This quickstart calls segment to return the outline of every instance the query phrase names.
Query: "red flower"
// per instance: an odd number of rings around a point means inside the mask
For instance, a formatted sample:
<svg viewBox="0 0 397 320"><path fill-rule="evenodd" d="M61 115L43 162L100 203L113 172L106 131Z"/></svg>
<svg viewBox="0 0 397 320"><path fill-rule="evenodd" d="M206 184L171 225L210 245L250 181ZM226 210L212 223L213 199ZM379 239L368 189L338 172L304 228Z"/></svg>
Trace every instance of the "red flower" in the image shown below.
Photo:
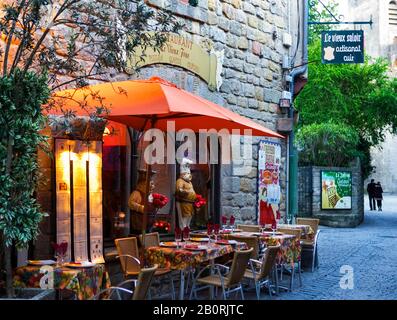
<svg viewBox="0 0 397 320"><path fill-rule="evenodd" d="M230 224L233 225L234 225L235 221L235 217L232 215L230 218Z"/></svg>
<svg viewBox="0 0 397 320"><path fill-rule="evenodd" d="M67 251L68 245L68 243L64 241L63 242L59 244L57 243L52 243L52 246L55 252L60 255L65 255Z"/></svg>
<svg viewBox="0 0 397 320"><path fill-rule="evenodd" d="M224 225L228 224L227 223L228 218L226 216L222 216L221 221L222 219L222 224Z"/></svg>
<svg viewBox="0 0 397 320"><path fill-rule="evenodd" d="M195 201L194 206L198 209L205 205L207 203L206 201L201 195L197 194L196 196L196 200Z"/></svg>
<svg viewBox="0 0 397 320"><path fill-rule="evenodd" d="M153 200L153 205L157 208L161 208L168 204L169 200L166 196L161 194L155 193L152 194Z"/></svg>

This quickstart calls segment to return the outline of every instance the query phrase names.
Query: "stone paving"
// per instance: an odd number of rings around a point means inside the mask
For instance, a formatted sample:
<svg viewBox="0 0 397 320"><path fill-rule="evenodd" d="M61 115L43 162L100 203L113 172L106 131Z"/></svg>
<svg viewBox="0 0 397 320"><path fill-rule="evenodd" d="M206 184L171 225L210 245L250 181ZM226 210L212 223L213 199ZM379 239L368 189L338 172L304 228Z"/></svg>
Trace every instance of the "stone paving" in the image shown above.
<svg viewBox="0 0 397 320"><path fill-rule="evenodd" d="M303 286L299 288L297 280L294 292L282 292L279 296L274 298L278 300L313 299L397 299L397 196L385 196L382 212L368 210L368 198L365 199L365 221L357 228L338 228L320 227L321 231L318 244L320 267L313 273L307 271L302 274ZM353 270L353 289L342 289L339 284L343 275L340 270L343 265L351 266ZM269 299L268 294L262 294L263 299ZM250 299L255 298L249 294L245 298Z"/></svg>

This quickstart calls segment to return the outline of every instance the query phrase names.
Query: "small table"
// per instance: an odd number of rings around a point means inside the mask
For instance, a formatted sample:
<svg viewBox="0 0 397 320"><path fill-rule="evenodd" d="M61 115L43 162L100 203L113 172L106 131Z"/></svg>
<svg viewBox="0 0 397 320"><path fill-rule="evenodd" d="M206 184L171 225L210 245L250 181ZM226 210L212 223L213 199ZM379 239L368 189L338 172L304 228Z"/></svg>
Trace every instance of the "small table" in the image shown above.
<svg viewBox="0 0 397 320"><path fill-rule="evenodd" d="M61 290L70 290L74 292L78 300L90 299L102 290L111 287L109 275L105 269L105 264L98 264L92 267L72 268L65 267L28 265L19 267L15 269L13 282L15 287L30 288L40 288L40 281L45 274L52 267L53 274L48 273L45 277L52 277L54 289Z"/></svg>
<svg viewBox="0 0 397 320"><path fill-rule="evenodd" d="M247 249L247 245L241 242L237 242L236 245L229 245L219 244L212 242L200 243L208 248L204 250L189 250L182 247L181 248L156 246L146 248L145 253L145 259L150 264L158 264L160 268L168 268L180 271L180 286L179 299L183 301L184 293L184 285L185 273L188 268L193 268L207 261L213 264L214 259L241 249ZM184 244L201 244L197 242L184 242Z"/></svg>

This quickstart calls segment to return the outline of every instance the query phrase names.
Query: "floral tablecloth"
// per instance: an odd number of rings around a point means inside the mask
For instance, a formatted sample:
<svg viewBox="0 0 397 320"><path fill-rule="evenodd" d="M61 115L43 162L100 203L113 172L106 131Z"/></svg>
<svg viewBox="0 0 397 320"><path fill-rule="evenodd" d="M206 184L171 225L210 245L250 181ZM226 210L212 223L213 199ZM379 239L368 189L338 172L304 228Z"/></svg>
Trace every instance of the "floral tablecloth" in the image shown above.
<svg viewBox="0 0 397 320"><path fill-rule="evenodd" d="M238 242L236 245L224 245L211 242L212 243L202 243L202 245L207 246L206 250L189 250L182 248L172 248L156 246L147 248L145 252L145 258L147 263L152 264L158 264L162 268L170 268L176 270L182 270L190 267L194 267L202 263L231 253L237 249L238 250L247 249L247 244Z"/></svg>
<svg viewBox="0 0 397 320"><path fill-rule="evenodd" d="M285 263L292 264L301 260L301 246L299 241L292 235L282 234L284 235L272 235L260 236L260 239L265 246L273 246L280 245L280 249L277 256L276 260L278 264L283 264Z"/></svg>
<svg viewBox="0 0 397 320"><path fill-rule="evenodd" d="M249 236L257 236L261 242L262 246L273 246L280 245L280 249L276 260L278 264L290 263L291 264L295 262L300 261L301 253L301 249L300 242L292 235L282 234L276 235L278 234L273 235L270 233L262 234L258 233L246 232L239 232L237 233L233 233L233 236L237 237L240 236L244 237ZM229 234L223 234L222 237L226 239L228 238Z"/></svg>
<svg viewBox="0 0 397 320"><path fill-rule="evenodd" d="M102 290L111 286L109 276L103 264L98 264L93 267L87 268L78 268L54 267L53 276L54 289L65 290L72 290L76 295L77 299L82 300L89 299ZM14 287L31 288L40 288L40 281L44 274L45 270L40 270L42 266L31 266L29 265L16 268L14 275Z"/></svg>

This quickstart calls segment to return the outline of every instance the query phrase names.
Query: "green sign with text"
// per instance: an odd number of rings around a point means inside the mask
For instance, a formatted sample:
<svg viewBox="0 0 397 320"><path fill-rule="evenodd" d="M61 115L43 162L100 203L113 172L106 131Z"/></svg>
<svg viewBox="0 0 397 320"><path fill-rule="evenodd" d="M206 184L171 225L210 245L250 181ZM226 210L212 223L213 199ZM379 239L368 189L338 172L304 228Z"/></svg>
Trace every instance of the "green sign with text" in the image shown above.
<svg viewBox="0 0 397 320"><path fill-rule="evenodd" d="M333 64L364 63L364 32L361 30L352 30L350 31L344 30L342 31L323 31L321 35L322 53L322 63L327 64Z"/></svg>

